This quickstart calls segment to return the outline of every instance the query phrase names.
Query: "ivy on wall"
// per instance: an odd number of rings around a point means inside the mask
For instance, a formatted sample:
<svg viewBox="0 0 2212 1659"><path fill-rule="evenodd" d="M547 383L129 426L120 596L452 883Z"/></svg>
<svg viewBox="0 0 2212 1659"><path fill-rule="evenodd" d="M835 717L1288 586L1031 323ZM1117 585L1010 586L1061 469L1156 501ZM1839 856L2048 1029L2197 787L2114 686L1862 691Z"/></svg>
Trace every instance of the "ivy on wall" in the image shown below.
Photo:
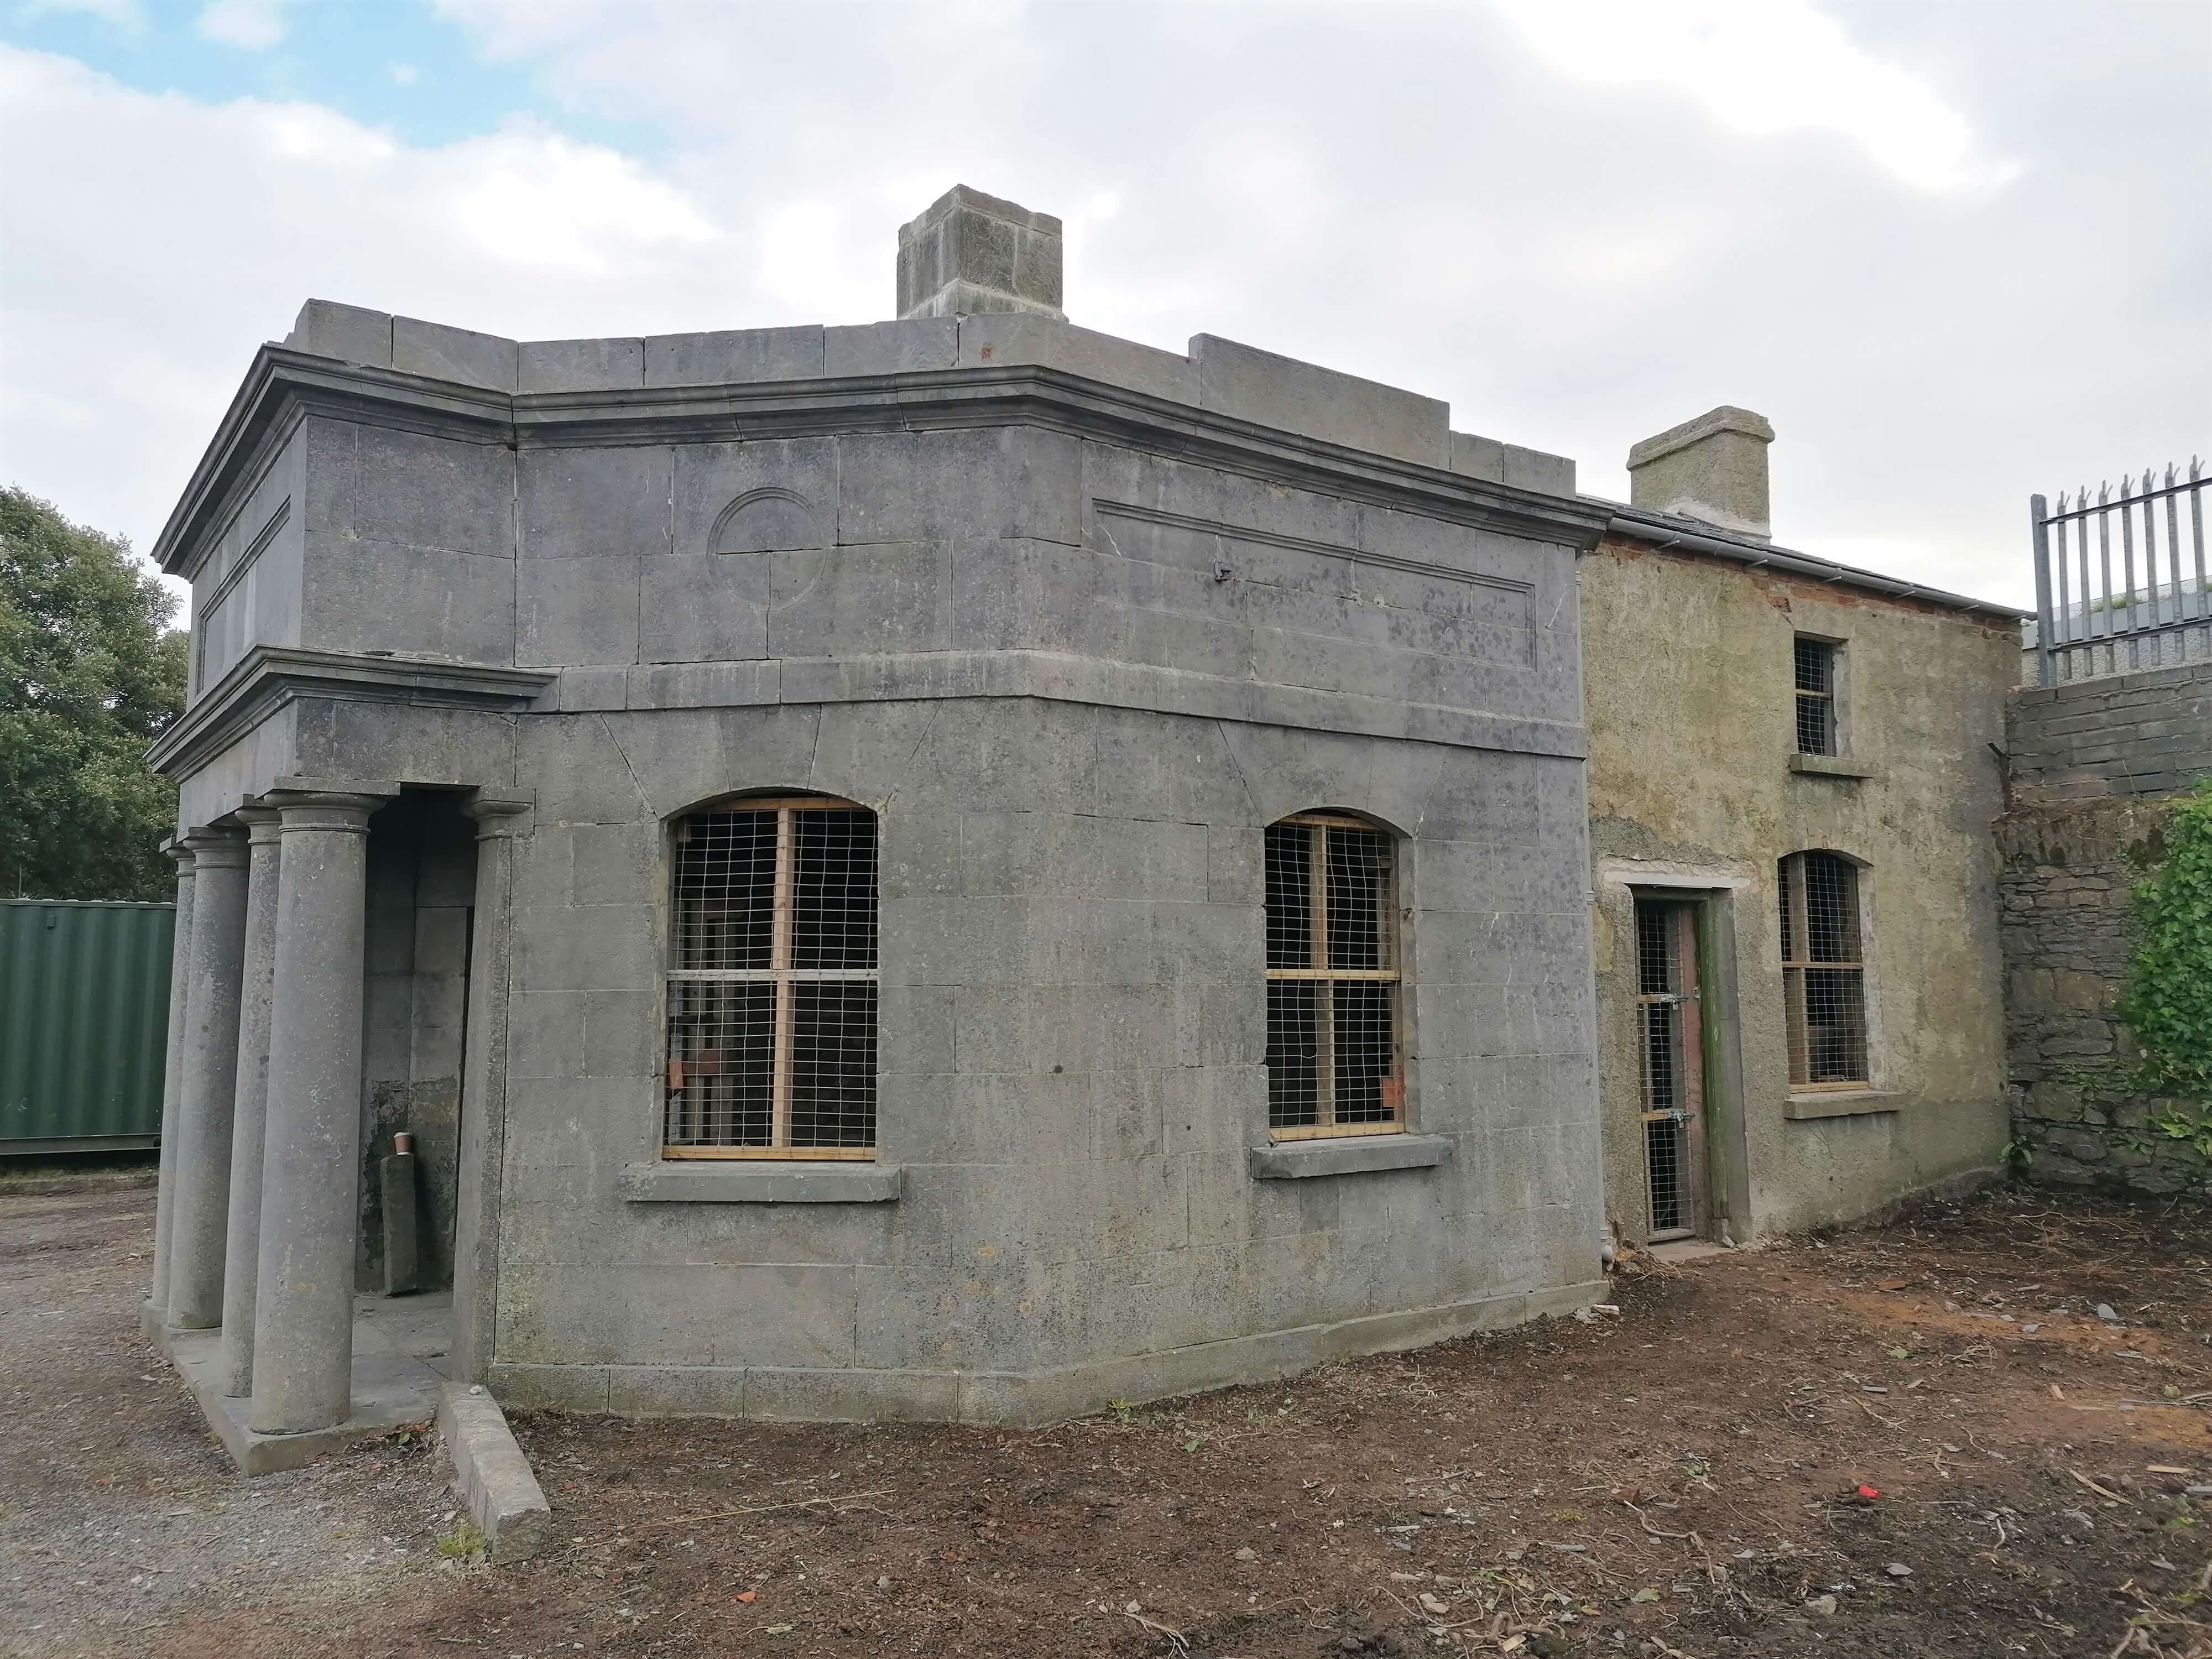
<svg viewBox="0 0 2212 1659"><path fill-rule="evenodd" d="M2212 1165L2212 778L2176 802L2164 832L2164 858L2133 890L2131 906L2132 946L2120 1012L2143 1055L2134 1087L2161 1103L2146 1127L2155 1135L2182 1143L2200 1160Z"/></svg>

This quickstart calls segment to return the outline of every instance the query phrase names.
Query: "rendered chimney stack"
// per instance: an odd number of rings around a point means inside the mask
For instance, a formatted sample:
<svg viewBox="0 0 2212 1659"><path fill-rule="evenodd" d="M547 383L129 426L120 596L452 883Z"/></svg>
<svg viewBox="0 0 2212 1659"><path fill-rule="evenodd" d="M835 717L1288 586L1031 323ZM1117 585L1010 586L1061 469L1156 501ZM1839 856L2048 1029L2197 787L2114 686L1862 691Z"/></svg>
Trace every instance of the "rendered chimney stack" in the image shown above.
<svg viewBox="0 0 2212 1659"><path fill-rule="evenodd" d="M1771 538L1767 446L1774 441L1774 429L1765 417L1740 407L1723 406L1634 445L1628 454L1632 506L1692 518L1763 541Z"/></svg>
<svg viewBox="0 0 2212 1659"><path fill-rule="evenodd" d="M900 319L1024 312L1063 321L1061 221L958 185L898 232L897 305Z"/></svg>

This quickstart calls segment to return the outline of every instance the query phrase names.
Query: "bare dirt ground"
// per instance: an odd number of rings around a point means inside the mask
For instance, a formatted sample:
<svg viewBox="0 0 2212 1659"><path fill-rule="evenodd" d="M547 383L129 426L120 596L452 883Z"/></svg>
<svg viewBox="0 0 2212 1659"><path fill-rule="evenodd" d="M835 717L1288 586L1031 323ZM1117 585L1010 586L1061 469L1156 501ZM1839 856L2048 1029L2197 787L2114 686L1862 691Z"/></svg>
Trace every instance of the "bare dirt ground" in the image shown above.
<svg viewBox="0 0 2212 1659"><path fill-rule="evenodd" d="M437 1556L431 1541L454 1507L423 1438L386 1442L307 1470L244 1482L209 1433L187 1390L137 1332L138 1309L149 1278L153 1189L105 1179L77 1194L22 1193L19 1181L0 1182L0 1654L52 1656L163 1655L204 1650L196 1632L227 1618L243 1618L262 1632L255 1652L308 1655L360 1653L362 1644L322 1621L367 1618L378 1596L402 1593Z"/></svg>
<svg viewBox="0 0 2212 1659"><path fill-rule="evenodd" d="M2005 1191L1903 1224L1620 1274L1616 1315L1559 1322L1039 1431L653 1423L535 1413L516 1422L556 1509L556 1548L514 1569L438 1570L429 1542L450 1507L420 1446L388 1444L250 1487L226 1475L179 1394L135 1339L148 1199L0 1200L0 1462L13 1473L0 1518L0 1630L23 1653L410 1656L1012 1656L1636 1655L1638 1659L1765 1656L2212 1656L2211 1501L2185 1491L2212 1480L2212 1217Z"/></svg>

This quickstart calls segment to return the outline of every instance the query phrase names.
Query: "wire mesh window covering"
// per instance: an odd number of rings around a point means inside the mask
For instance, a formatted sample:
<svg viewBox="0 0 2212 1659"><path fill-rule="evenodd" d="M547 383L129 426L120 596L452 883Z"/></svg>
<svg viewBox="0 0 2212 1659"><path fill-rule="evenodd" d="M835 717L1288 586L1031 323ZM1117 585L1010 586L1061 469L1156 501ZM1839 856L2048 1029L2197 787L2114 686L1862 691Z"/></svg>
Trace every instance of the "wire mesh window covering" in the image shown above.
<svg viewBox="0 0 2212 1659"><path fill-rule="evenodd" d="M1794 641L1796 748L1800 754L1832 757L1838 752L1835 702L1836 645L1831 641L1797 636Z"/></svg>
<svg viewBox="0 0 2212 1659"><path fill-rule="evenodd" d="M1833 853L1805 851L1780 860L1780 919L1791 1084L1802 1087L1865 1086L1869 1081L1858 870L1850 861Z"/></svg>
<svg viewBox="0 0 2212 1659"><path fill-rule="evenodd" d="M1702 1097L1695 1005L1693 925L1688 907L1682 903L1640 900L1636 904L1638 993L1636 1002L1650 1237L1656 1238L1692 1233L1701 1224Z"/></svg>
<svg viewBox="0 0 2212 1659"><path fill-rule="evenodd" d="M878 984L877 823L872 812L841 800L806 797L744 803L684 817L675 828L673 965L668 972L665 1155L672 1158L869 1158L875 1145Z"/></svg>
<svg viewBox="0 0 2212 1659"><path fill-rule="evenodd" d="M1389 836L1355 818L1308 813L1270 826L1265 835L1267 1049L1270 1127L1276 1139L1397 1132L1404 1127L1404 1085L1399 1036L1400 982L1395 846Z"/></svg>

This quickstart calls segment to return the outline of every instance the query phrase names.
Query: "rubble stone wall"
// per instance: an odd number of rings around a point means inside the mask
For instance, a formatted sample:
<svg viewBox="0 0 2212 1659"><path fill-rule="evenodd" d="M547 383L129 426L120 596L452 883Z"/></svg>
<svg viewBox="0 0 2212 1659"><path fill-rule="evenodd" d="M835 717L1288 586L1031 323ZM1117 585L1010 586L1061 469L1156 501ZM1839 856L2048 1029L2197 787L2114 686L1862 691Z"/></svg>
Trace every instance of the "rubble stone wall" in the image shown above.
<svg viewBox="0 0 2212 1659"><path fill-rule="evenodd" d="M2010 805L1997 825L2008 1054L2015 1144L2029 1151L2032 1178L2142 1192L2172 1192L2187 1179L2184 1158L2146 1127L2160 1103L2130 1091L2126 1080L2139 1055L2118 1011L2126 981L2131 888L2160 854L2160 835L2172 799L2212 770L2212 665L2194 665L2016 692L2008 713Z"/></svg>
<svg viewBox="0 0 2212 1659"><path fill-rule="evenodd" d="M2136 797L2018 808L2000 821L2002 941L2006 967L2006 1035L2015 1142L2033 1153L2027 1170L2033 1179L2150 1192L2172 1192L2183 1182L2181 1164L2142 1131L2156 1104L2127 1090L2124 1076L2139 1056L2118 1011L2126 972L2130 893L2145 863L2154 859L2169 801Z"/></svg>

